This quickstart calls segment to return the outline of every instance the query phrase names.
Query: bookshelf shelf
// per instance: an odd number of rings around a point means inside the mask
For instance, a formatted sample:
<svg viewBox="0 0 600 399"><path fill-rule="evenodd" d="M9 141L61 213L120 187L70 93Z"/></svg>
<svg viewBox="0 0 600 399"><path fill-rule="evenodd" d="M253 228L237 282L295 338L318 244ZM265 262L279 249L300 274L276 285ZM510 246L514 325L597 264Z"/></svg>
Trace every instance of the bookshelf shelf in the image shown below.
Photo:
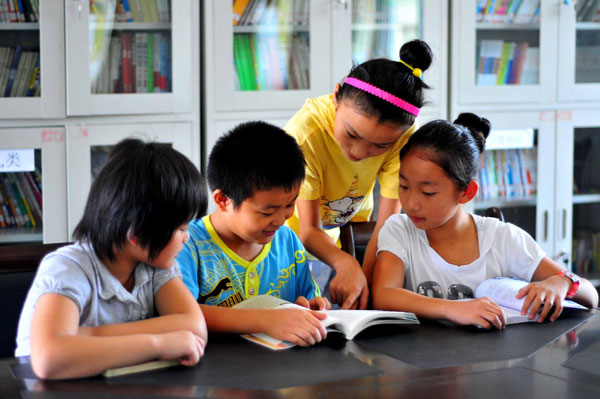
<svg viewBox="0 0 600 399"><path fill-rule="evenodd" d="M600 203L600 194L577 194L573 195L573 204L587 204Z"/></svg>
<svg viewBox="0 0 600 399"><path fill-rule="evenodd" d="M590 30L594 31L596 30L600 30L600 22L577 22L576 24L576 28L578 31L581 30Z"/></svg>
<svg viewBox="0 0 600 399"><path fill-rule="evenodd" d="M233 33L260 33L275 34L283 32L310 32L310 26L303 24L296 25L261 25L239 26L235 26L233 29Z"/></svg>
<svg viewBox="0 0 600 399"><path fill-rule="evenodd" d="M524 197L522 198L508 198L498 199L478 200L474 202L474 210L484 210L491 207L498 207L502 209L508 208L523 207L535 207L537 203L537 197Z"/></svg>
<svg viewBox="0 0 600 399"><path fill-rule="evenodd" d="M169 22L158 23L156 22L133 22L129 23L123 22L103 22L101 23L93 23L89 25L91 30L107 30L130 31L158 31L171 30L173 25Z"/></svg>
<svg viewBox="0 0 600 399"><path fill-rule="evenodd" d="M538 23L523 24L511 23L476 23L476 30L514 30L518 31L535 30L540 30L540 24Z"/></svg>
<svg viewBox="0 0 600 399"><path fill-rule="evenodd" d="M43 240L43 227L20 227L18 228L8 228L0 229L0 243L5 244L39 242Z"/></svg>
<svg viewBox="0 0 600 399"><path fill-rule="evenodd" d="M30 22L26 23L0 23L0 31L11 30L9 31L28 30L39 30L40 28L40 24L36 22Z"/></svg>
<svg viewBox="0 0 600 399"><path fill-rule="evenodd" d="M360 23L356 24L352 24L352 30L355 31L393 31L399 29L399 25L395 23Z"/></svg>

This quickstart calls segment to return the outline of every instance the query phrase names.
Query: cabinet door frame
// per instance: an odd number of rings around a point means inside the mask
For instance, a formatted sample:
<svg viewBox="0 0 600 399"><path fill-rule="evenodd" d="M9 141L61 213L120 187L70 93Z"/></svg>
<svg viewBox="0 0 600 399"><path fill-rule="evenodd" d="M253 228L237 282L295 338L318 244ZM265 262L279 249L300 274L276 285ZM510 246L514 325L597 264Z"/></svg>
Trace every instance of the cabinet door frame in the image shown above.
<svg viewBox="0 0 600 399"><path fill-rule="evenodd" d="M67 155L67 179L69 188L68 195L68 230L70 236L83 215L90 187L92 182L91 171L91 146L113 145L126 138L131 137L139 138L145 141L154 141L173 144L173 148L185 155L193 162L193 137L192 122L183 122L166 123L110 124L67 125L67 143L66 147Z"/></svg>
<svg viewBox="0 0 600 399"><path fill-rule="evenodd" d="M558 9L560 5L558 0L545 0L541 1L540 34L540 54L539 83L535 85L519 85L477 86L475 73L476 69L476 34L477 28L475 19L477 0L454 0L452 6L452 31L451 50L453 55L451 65L452 83L456 90L452 90L452 102L454 107L469 105L479 106L486 105L512 105L525 104L529 107L545 108L545 105L554 103L556 99L556 88L558 53Z"/></svg>
<svg viewBox="0 0 600 399"><path fill-rule="evenodd" d="M196 51L192 47L192 21L190 17L193 8L190 0L171 0L171 26L172 92L165 93L92 94L89 73L89 60L90 56L89 41L89 2L78 0L66 0L65 16L66 32L65 43L66 47L67 95L67 112L68 116L85 115L103 115L169 113L191 113L192 77L192 54Z"/></svg>
<svg viewBox="0 0 600 399"><path fill-rule="evenodd" d="M555 202L554 198L555 190L554 170L551 169L549 178L547 175L548 171L541 172L542 167L555 164L555 113L551 111L529 111L525 112L487 112L480 114L490 120L493 129L533 128L537 130L537 169L536 220L536 241L548 255L555 253L554 239L555 235Z"/></svg>
<svg viewBox="0 0 600 399"><path fill-rule="evenodd" d="M67 184L66 180L65 131L64 127L49 127L25 128L1 128L0 133L2 137L1 149L36 149L41 150L42 198L43 243L64 242L68 240L67 229Z"/></svg>
<svg viewBox="0 0 600 399"><path fill-rule="evenodd" d="M422 40L426 41L431 48L434 56L431 67L423 75L423 79L432 88L426 91L426 98L429 103L422 109L426 120L441 118L445 120L447 112L448 81L447 77L448 65L448 15L449 11L448 0L422 0ZM331 20L332 32L332 47L331 51L332 73L331 80L333 84L339 83L348 73L352 66L352 0L345 2L337 1L333 3Z"/></svg>
<svg viewBox="0 0 600 399"><path fill-rule="evenodd" d="M65 92L64 88L65 82L64 41L64 9L62 1L40 1L39 39L40 43L40 75L41 97L0 97L0 119L45 118L59 118L65 116ZM16 23L4 25L13 25L18 29L20 24Z"/></svg>
<svg viewBox="0 0 600 399"><path fill-rule="evenodd" d="M310 61L310 87L306 90L235 91L234 86L233 36L234 32L232 22L233 18L232 1L211 0L205 5L207 26L213 30L209 31L208 40L212 40L212 46L207 47L208 53L207 57L213 65L209 71L206 79L214 80L205 87L213 93L207 97L215 101L214 107L217 112L273 110L299 109L307 98L318 96L334 91L330 79L331 61L329 20L331 12L331 0L310 0L310 27L309 31Z"/></svg>
<svg viewBox="0 0 600 399"><path fill-rule="evenodd" d="M597 110L591 109L579 109L577 110L563 110L557 111L556 158L556 201L557 229L555 238L557 250L569 254L569 265L572 265L572 260L573 216L574 197L572 184L574 175L574 158L575 128L600 128L600 116Z"/></svg>
<svg viewBox="0 0 600 399"><path fill-rule="evenodd" d="M600 101L600 80L596 83L575 83L576 67L576 35L577 29L575 8L574 4L565 4L561 2L559 17L559 25L560 33L559 37L560 53L560 62L558 64L558 101L563 102L571 102L580 103L584 101L586 106L591 101ZM600 25L597 32L600 36Z"/></svg>

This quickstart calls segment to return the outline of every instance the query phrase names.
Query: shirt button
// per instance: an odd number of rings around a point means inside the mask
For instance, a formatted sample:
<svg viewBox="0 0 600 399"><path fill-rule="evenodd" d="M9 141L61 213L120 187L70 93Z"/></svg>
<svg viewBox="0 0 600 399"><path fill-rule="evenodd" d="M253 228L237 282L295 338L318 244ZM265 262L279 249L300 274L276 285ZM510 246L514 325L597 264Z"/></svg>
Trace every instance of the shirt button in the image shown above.
<svg viewBox="0 0 600 399"><path fill-rule="evenodd" d="M250 288L248 291L250 295L254 295L255 291L253 288Z"/></svg>
<svg viewBox="0 0 600 399"><path fill-rule="evenodd" d="M248 276L249 276L250 279L254 279L255 278L255 274L254 272L250 272Z"/></svg>

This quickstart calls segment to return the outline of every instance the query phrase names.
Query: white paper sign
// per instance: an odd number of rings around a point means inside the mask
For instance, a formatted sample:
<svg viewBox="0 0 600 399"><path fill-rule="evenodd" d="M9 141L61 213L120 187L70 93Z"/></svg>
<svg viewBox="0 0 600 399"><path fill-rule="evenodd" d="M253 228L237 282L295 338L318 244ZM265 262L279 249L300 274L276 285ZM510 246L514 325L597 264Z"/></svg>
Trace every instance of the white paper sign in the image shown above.
<svg viewBox="0 0 600 399"><path fill-rule="evenodd" d="M534 148L534 128L527 128L525 129L492 129L486 141L486 149L489 150L512 149L523 148Z"/></svg>
<svg viewBox="0 0 600 399"><path fill-rule="evenodd" d="M34 149L10 149L8 150L0 150L0 172L15 172L34 171L35 169Z"/></svg>

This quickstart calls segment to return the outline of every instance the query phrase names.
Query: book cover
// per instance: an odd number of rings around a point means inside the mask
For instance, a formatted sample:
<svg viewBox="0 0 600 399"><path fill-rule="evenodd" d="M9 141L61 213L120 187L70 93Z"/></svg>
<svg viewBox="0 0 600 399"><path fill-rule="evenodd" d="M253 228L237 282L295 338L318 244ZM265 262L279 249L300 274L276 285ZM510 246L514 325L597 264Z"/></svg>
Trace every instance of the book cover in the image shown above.
<svg viewBox="0 0 600 399"><path fill-rule="evenodd" d="M235 0L233 4L233 25L238 25L239 22L245 10L250 2L250 0Z"/></svg>
<svg viewBox="0 0 600 399"><path fill-rule="evenodd" d="M17 73L17 69L19 64L22 52L22 46L17 46L14 51L14 55L13 55L8 78L5 92L3 97L10 97L14 83L15 78Z"/></svg>
<svg viewBox="0 0 600 399"><path fill-rule="evenodd" d="M154 58L153 51L154 53L153 33L147 33L146 36L147 60L146 68L147 72L147 80L146 78L147 86L147 92L151 93L154 92L154 65L153 67Z"/></svg>
<svg viewBox="0 0 600 399"><path fill-rule="evenodd" d="M132 374L137 373L144 372L178 366L179 362L176 360L156 360L135 365L117 368L108 369L103 372L102 376L109 378Z"/></svg>
<svg viewBox="0 0 600 399"><path fill-rule="evenodd" d="M34 96L35 91L40 81L40 57L39 52L35 52L35 64L34 69L31 75L30 83L26 94L27 97L31 97Z"/></svg>

